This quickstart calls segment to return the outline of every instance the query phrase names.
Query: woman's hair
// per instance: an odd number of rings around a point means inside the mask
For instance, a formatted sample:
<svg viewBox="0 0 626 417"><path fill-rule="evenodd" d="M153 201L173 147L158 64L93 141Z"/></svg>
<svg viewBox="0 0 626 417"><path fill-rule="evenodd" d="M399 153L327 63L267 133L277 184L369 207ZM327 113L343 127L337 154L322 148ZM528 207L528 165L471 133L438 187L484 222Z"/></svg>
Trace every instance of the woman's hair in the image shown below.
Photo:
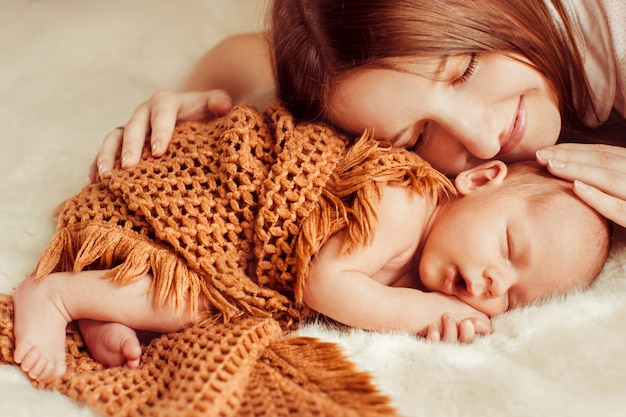
<svg viewBox="0 0 626 417"><path fill-rule="evenodd" d="M592 105L587 81L584 74L582 59L574 42L573 31L560 0L305 0L275 0L271 12L270 44L272 48L278 95L298 119L330 121L328 110L328 100L338 82L356 70L366 68L400 69L404 58L427 57L486 52L517 53L527 58L550 82L557 92L563 124L577 126L581 124L582 109Z"/></svg>

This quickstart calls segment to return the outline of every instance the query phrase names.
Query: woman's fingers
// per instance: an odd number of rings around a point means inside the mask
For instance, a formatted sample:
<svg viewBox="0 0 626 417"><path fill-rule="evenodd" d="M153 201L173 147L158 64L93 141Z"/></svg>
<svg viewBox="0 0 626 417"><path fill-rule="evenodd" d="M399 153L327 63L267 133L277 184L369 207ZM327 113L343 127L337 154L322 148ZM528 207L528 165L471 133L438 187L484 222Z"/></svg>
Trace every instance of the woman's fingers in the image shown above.
<svg viewBox="0 0 626 417"><path fill-rule="evenodd" d="M152 154L156 157L164 154L171 139L177 120L203 120L224 115L232 109L232 101L229 94L224 90L209 90L211 91L199 92L173 93L164 91L155 94L151 99L150 119L151 133L150 137Z"/></svg>
<svg viewBox="0 0 626 417"><path fill-rule="evenodd" d="M616 197L626 198L626 149L615 146L595 144L561 144L537 151L537 159L539 163L546 165L552 174L561 178L571 181L578 180L602 190Z"/></svg>
<svg viewBox="0 0 626 417"><path fill-rule="evenodd" d="M596 144L560 144L537 152L537 160L548 168L553 175L574 182L574 192L584 201L604 216L622 226L626 226L626 149L616 146Z"/></svg>
<svg viewBox="0 0 626 417"><path fill-rule="evenodd" d="M563 143L541 149L537 151L537 160L544 163L551 159L575 162L583 164L593 165L598 163L615 165L626 159L626 148L611 145L599 144L569 143Z"/></svg>
<svg viewBox="0 0 626 417"><path fill-rule="evenodd" d="M115 129L106 135L102 143L101 148L95 160L90 169L90 180L93 182L100 176L112 170L114 165L116 154L121 145L124 132L123 128L120 127Z"/></svg>
<svg viewBox="0 0 626 417"><path fill-rule="evenodd" d="M165 91L157 92L147 101L138 106L123 129L118 128L108 134L105 138L96 159L90 168L89 175L90 181L95 181L97 176L109 172L113 167L117 154L121 149L121 164L123 168L135 166L139 162L146 141L149 136L152 154L159 157L165 153L170 142L177 120L202 120L224 115L232 109L232 100L229 94L224 90L210 90L212 91L176 93Z"/></svg>
<svg viewBox="0 0 626 417"><path fill-rule="evenodd" d="M151 151L154 156L160 156L164 154L171 139L179 115L181 103L174 94L165 92L155 94L152 99L155 103L151 109L149 122L151 127L150 142Z"/></svg>
<svg viewBox="0 0 626 417"><path fill-rule="evenodd" d="M623 199L612 196L601 191L596 188L586 184L578 180L575 180L573 189L575 194L586 203L597 211L603 216L617 224L623 227L626 227L626 203Z"/></svg>
<svg viewBox="0 0 626 417"><path fill-rule="evenodd" d="M208 99L207 100L207 107L210 113L216 116L222 116L228 113L232 109L233 105L231 96L224 90L212 90Z"/></svg>
<svg viewBox="0 0 626 417"><path fill-rule="evenodd" d="M125 168L134 166L139 162L146 139L151 127L150 123L152 110L148 104L144 103L137 108L124 128L121 146L121 166Z"/></svg>

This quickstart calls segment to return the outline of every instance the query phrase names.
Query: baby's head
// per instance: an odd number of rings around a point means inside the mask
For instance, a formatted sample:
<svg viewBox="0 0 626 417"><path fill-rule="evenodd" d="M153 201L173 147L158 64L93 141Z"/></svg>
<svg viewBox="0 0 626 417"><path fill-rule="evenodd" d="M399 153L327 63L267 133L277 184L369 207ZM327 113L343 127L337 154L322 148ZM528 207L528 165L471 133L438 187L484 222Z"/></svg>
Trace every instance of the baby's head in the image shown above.
<svg viewBox="0 0 626 417"><path fill-rule="evenodd" d="M459 196L439 208L425 241L419 268L421 281L427 289L454 295L486 314L493 315L546 298L589 286L598 275L607 257L610 244L610 223L573 194L570 183L553 177L533 161L508 166L499 161L490 161L459 174L455 181Z"/></svg>

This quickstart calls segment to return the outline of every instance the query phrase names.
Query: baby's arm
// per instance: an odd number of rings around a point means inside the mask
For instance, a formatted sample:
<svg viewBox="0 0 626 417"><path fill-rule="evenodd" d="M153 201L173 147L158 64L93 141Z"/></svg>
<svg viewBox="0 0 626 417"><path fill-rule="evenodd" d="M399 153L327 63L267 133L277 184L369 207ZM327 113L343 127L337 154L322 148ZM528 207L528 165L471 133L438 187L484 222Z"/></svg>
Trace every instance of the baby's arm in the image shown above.
<svg viewBox="0 0 626 417"><path fill-rule="evenodd" d="M481 334L490 332L490 324L487 316L453 297L437 293L427 293L414 288L394 287L390 285L412 260L432 209L432 203L411 190L387 187L377 210L378 223L374 240L371 246L357 248L353 253L342 253L343 233L331 237L322 248L312 263L305 285L304 300L309 307L344 324L369 330L400 330L423 335L433 339L472 341L474 333Z"/></svg>
<svg viewBox="0 0 626 417"><path fill-rule="evenodd" d="M321 268L313 267L305 288L305 303L315 310L344 324L368 330L400 330L425 336L432 340L459 341L470 342L476 334L490 333L489 318L456 298L437 293L428 293L412 288L392 287L379 283L365 273L355 270L337 268L337 264L330 263Z"/></svg>

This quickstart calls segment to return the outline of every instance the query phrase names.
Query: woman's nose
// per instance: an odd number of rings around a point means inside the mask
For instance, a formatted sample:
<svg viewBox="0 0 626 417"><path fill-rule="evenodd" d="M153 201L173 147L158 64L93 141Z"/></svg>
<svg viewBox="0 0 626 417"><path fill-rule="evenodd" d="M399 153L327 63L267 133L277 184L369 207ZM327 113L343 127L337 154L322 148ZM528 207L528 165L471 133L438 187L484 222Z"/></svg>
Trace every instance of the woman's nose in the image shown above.
<svg viewBox="0 0 626 417"><path fill-rule="evenodd" d="M454 140L461 144L468 152L477 158L482 159L490 159L494 157L499 153L501 148L499 139L500 133L496 125L494 117L490 117L490 113L479 105L471 103L457 103L453 106L448 108L442 114L440 122L442 129L442 134L447 134L449 138Z"/></svg>

